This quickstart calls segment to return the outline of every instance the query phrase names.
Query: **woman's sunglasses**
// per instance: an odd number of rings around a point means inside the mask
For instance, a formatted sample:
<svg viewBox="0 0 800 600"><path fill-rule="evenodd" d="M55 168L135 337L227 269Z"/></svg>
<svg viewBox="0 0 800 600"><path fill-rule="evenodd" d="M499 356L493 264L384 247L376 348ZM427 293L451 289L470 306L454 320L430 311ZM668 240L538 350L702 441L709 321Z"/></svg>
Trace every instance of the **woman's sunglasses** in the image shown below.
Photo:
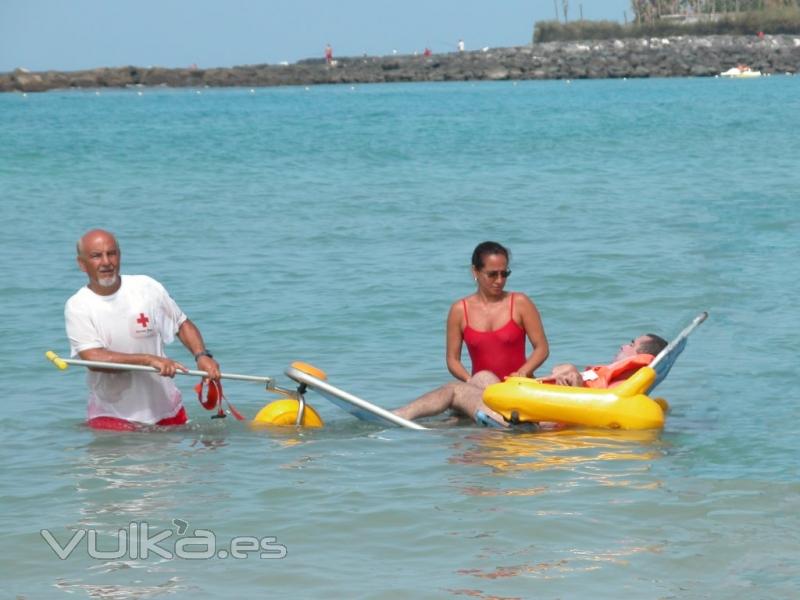
<svg viewBox="0 0 800 600"><path fill-rule="evenodd" d="M484 275L491 279L495 279L499 277L507 278L511 275L512 271L510 270L496 270L492 271L483 271Z"/></svg>

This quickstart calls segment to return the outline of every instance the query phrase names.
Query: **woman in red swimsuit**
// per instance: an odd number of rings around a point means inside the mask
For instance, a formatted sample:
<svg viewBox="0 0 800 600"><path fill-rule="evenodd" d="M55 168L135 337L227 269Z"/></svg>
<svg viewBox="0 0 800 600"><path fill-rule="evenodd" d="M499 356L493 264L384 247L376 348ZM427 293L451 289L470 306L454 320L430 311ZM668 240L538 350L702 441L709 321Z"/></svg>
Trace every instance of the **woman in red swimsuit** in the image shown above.
<svg viewBox="0 0 800 600"><path fill-rule="evenodd" d="M481 371L490 371L501 380L508 376L532 377L534 372L549 356L549 347L539 313L533 302L524 293L504 291L509 274L509 251L499 243L488 241L477 245L472 256L472 272L478 287L475 293L454 303L450 309L447 321L447 339L446 360L449 371L458 379L468 381L470 374L461 362L462 345L466 344L471 358L473 375ZM534 350L530 355L526 355L526 338L530 340Z"/></svg>

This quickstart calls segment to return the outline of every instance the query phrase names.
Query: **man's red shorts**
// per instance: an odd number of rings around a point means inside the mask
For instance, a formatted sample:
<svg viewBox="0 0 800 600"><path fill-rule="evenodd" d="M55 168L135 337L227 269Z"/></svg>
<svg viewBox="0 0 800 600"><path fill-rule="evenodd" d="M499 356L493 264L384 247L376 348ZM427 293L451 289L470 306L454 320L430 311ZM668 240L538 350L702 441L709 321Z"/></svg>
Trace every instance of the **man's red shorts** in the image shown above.
<svg viewBox="0 0 800 600"><path fill-rule="evenodd" d="M124 431L134 431L140 429L142 425L129 421L114 417L103 416L101 417L96 417L87 421L87 425L91 428L95 429ZM184 407L181 407L178 413L172 417L162 419L155 424L161 426L173 426L185 424L189 421Z"/></svg>

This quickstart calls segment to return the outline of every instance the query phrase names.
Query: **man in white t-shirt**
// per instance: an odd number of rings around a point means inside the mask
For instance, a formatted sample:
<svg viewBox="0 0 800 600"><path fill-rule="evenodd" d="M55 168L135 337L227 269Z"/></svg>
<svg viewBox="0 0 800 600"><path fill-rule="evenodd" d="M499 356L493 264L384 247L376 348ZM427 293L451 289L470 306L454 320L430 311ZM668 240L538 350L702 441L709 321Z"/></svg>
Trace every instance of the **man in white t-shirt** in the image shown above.
<svg viewBox="0 0 800 600"><path fill-rule="evenodd" d="M180 425L188 420L179 392L172 379L178 370L187 371L182 364L166 356L163 347L177 336L194 357L199 370L206 371L212 379L219 380L220 367L206 348L200 331L185 315L160 283L145 275L121 275L119 271L121 253L114 234L96 228L86 233L77 243L77 262L90 281L68 300L65 307L66 330L70 341L72 355L88 360L150 366L159 370L159 375L155 373L93 369L88 372L87 382L90 390L87 412L88 424L95 428L128 430L137 428L139 424Z"/></svg>

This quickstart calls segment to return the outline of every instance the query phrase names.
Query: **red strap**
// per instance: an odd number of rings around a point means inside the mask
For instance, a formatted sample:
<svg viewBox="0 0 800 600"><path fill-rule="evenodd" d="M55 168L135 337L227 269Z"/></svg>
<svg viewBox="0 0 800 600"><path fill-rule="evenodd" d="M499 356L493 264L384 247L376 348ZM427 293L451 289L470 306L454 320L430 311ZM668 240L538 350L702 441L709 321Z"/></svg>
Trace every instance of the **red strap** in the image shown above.
<svg viewBox="0 0 800 600"><path fill-rule="evenodd" d="M194 388L198 395L198 400L203 407L208 410L214 410L217 406L219 402L219 393L221 390L221 386L217 386L215 381L211 381L210 383L207 395L205 401L203 398L203 391L206 381L204 378Z"/></svg>
<svg viewBox="0 0 800 600"><path fill-rule="evenodd" d="M514 297L514 293L512 292L511 292L510 307L510 320L514 319L513 318Z"/></svg>
<svg viewBox="0 0 800 600"><path fill-rule="evenodd" d="M244 421L246 419L245 418L226 398L228 408L230 412L236 419L240 421Z"/></svg>
<svg viewBox="0 0 800 600"><path fill-rule="evenodd" d="M229 410L237 420L245 420L244 416L236 410L234 406L227 399L224 395L221 382L213 380L208 380L208 389L205 401L203 398L203 391L207 380L203 379L194 388L198 395L198 400L203 407L208 410L217 410L217 417L225 417L225 412L223 408L223 400L227 401Z"/></svg>

